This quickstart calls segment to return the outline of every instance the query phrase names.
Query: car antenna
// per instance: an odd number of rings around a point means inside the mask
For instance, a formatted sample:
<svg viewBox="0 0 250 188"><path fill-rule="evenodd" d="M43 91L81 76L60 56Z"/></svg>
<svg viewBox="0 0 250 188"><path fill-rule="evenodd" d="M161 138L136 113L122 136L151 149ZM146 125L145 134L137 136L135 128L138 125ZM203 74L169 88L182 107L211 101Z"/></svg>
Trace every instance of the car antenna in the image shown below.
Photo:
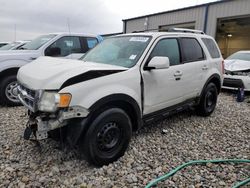
<svg viewBox="0 0 250 188"><path fill-rule="evenodd" d="M69 35L71 36L70 23L69 17L67 17L67 23ZM70 59L74 59L72 57L72 52L70 55Z"/></svg>

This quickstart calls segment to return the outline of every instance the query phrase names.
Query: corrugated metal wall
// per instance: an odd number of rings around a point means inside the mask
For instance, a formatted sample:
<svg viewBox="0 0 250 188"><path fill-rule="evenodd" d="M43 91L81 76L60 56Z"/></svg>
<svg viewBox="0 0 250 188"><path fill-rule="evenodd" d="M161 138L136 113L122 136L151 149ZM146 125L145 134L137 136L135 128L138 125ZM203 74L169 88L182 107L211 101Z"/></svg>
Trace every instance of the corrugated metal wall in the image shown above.
<svg viewBox="0 0 250 188"><path fill-rule="evenodd" d="M182 11L174 12L166 14L158 15L151 17L148 18L148 29L155 29L157 30L160 25L169 25L185 23L191 22L195 22L195 28L202 28L203 26L202 21L203 23L204 15L204 7L200 7L198 8L190 9Z"/></svg>
<svg viewBox="0 0 250 188"><path fill-rule="evenodd" d="M157 31L160 25L164 25L183 24L181 23L195 22L195 29L203 30L204 26L206 6L201 6L203 7L199 7L165 13L153 15L147 17L148 21L148 25L146 26L144 25L146 20L145 19L146 17L132 19L130 20L125 20L126 26L124 24L124 30L126 33L130 33L134 31L138 31L151 30ZM207 29L206 33L214 37L215 37L216 31L217 19L220 18L231 17L245 15L250 15L250 0L235 0L233 1L225 1L220 3L212 4L210 5L208 10Z"/></svg>
<svg viewBox="0 0 250 188"><path fill-rule="evenodd" d="M195 28L202 29L203 27L204 13L205 7L199 7L197 8L179 11L177 12L173 12L165 14L156 15L147 17L148 19L148 26L144 25L146 17L126 21L126 33L130 33L134 31L145 31L147 26L147 30L153 30L157 31L159 27L159 26L164 25L183 24L181 23L195 22Z"/></svg>
<svg viewBox="0 0 250 188"><path fill-rule="evenodd" d="M222 3L215 4L210 6L209 8L208 17L208 25L206 33L214 37L215 37L216 33L217 20L220 18L234 17L237 16L250 15L250 0L233 0L235 1L230 1Z"/></svg>

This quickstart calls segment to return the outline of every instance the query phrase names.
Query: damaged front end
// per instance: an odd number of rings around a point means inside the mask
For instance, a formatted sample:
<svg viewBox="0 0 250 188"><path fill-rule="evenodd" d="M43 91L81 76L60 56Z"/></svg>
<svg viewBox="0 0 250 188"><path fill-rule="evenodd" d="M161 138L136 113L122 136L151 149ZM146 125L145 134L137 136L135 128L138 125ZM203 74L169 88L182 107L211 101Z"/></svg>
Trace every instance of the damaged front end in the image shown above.
<svg viewBox="0 0 250 188"><path fill-rule="evenodd" d="M48 132L67 126L65 125L69 125L71 130L76 129L77 131L68 131L69 133L73 132L73 134L77 134L80 130L85 117L87 117L89 113L87 109L79 106L75 106L69 107L65 102L65 97L62 102L60 97L65 95L61 95L55 92L50 92L38 91L32 90L20 85L18 88L18 96L23 105L28 108L28 112L29 118L26 128L24 132L24 139L29 140L29 139L36 140L42 140L48 138ZM74 126L70 126L72 121L75 121ZM78 137L81 135L73 135L73 140L75 139L74 137Z"/></svg>
<svg viewBox="0 0 250 188"><path fill-rule="evenodd" d="M234 71L225 70L225 74L227 75L231 75L246 76L250 76L250 69L246 70Z"/></svg>
<svg viewBox="0 0 250 188"><path fill-rule="evenodd" d="M230 89L236 89L241 88L247 91L250 91L250 69L246 69L248 70L241 70L233 71L225 70L223 85L223 88Z"/></svg>

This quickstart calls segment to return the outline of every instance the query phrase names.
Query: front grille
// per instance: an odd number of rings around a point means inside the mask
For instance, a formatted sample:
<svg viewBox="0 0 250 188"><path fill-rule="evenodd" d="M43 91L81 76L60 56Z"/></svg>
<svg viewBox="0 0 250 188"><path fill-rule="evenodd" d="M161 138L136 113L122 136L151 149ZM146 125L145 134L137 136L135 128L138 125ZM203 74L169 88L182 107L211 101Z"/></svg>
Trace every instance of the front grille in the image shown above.
<svg viewBox="0 0 250 188"><path fill-rule="evenodd" d="M27 107L27 108L33 112L37 111L37 102L39 98L39 94L38 91L32 90L28 88L23 86L24 85L19 85L18 88L18 95L19 99L23 105Z"/></svg>
<svg viewBox="0 0 250 188"><path fill-rule="evenodd" d="M236 79L228 78L224 78L223 85L223 86L227 87L238 88L244 88L244 85L241 79Z"/></svg>

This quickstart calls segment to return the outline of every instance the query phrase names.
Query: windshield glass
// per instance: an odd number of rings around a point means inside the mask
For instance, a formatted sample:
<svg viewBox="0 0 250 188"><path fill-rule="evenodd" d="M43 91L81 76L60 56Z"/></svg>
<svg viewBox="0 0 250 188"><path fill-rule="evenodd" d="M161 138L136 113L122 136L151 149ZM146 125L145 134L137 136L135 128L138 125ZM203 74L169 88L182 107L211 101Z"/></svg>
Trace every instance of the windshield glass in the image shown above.
<svg viewBox="0 0 250 188"><path fill-rule="evenodd" d="M5 45L1 47L0 46L0 50L8 50L19 44L18 42L12 42L12 43Z"/></svg>
<svg viewBox="0 0 250 188"><path fill-rule="evenodd" d="M37 38L26 44L20 48L18 49L23 50L21 49L28 50L36 50L38 49L44 44L56 36L55 34L52 34L48 35L44 35Z"/></svg>
<svg viewBox="0 0 250 188"><path fill-rule="evenodd" d="M107 64L120 66L129 68L134 66L137 62L141 56L151 39L151 37L145 36L120 36L122 37L117 37L109 38L105 40L86 54L82 59L84 61L89 61L91 62Z"/></svg>
<svg viewBox="0 0 250 188"><path fill-rule="evenodd" d="M236 59L247 61L250 61L250 53L237 53L233 54L227 58L227 60Z"/></svg>

